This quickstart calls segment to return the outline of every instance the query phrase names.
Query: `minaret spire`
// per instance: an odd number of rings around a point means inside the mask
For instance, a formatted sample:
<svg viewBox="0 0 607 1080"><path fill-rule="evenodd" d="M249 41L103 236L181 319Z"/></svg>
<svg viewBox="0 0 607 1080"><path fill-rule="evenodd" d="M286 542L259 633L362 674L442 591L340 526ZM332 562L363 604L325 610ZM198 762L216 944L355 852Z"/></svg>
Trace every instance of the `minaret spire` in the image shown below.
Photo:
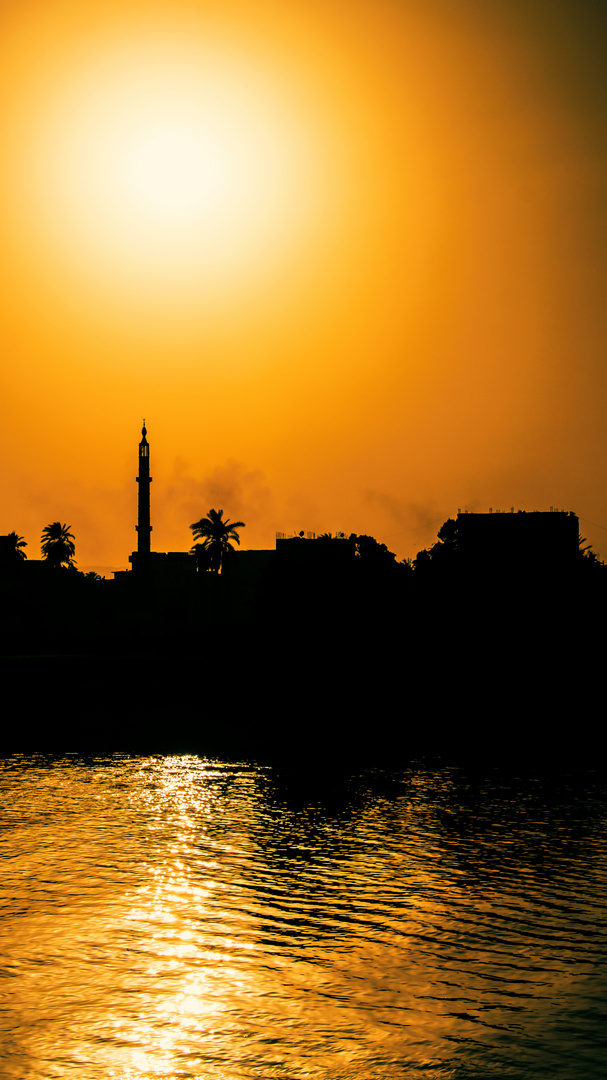
<svg viewBox="0 0 607 1080"><path fill-rule="evenodd" d="M150 522L150 485L153 479L149 474L149 445L146 438L147 431L144 417L142 431L142 437L139 447L139 474L136 480L139 486L138 497L138 523L136 527L138 534L138 545L137 550L139 556L146 556L150 554L150 536L152 529Z"/></svg>

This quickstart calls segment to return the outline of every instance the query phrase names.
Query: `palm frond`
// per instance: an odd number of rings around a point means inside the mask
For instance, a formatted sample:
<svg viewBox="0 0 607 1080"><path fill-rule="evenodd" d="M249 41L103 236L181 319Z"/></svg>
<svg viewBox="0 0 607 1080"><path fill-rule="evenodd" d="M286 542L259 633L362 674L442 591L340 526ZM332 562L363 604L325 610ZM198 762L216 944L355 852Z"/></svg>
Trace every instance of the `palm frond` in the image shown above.
<svg viewBox="0 0 607 1080"><path fill-rule="evenodd" d="M189 526L192 531L196 540L201 542L191 550L199 555L197 548L205 549L205 569L212 568L218 573L226 556L232 550L231 541L241 545L237 530L246 526L244 522L232 522L228 519L223 520L223 509L217 510L211 507L207 516ZM199 569L203 567L199 556Z"/></svg>
<svg viewBox="0 0 607 1080"><path fill-rule="evenodd" d="M75 546L74 537L70 530L71 526L56 521L44 527L41 538L41 550L44 558L52 564L58 567L65 565L71 568L74 564Z"/></svg>
<svg viewBox="0 0 607 1080"><path fill-rule="evenodd" d="M14 531L7 533L7 538L9 542L9 548L11 549L13 557L16 556L22 559L27 559L27 555L22 549L28 545L24 538L20 536Z"/></svg>

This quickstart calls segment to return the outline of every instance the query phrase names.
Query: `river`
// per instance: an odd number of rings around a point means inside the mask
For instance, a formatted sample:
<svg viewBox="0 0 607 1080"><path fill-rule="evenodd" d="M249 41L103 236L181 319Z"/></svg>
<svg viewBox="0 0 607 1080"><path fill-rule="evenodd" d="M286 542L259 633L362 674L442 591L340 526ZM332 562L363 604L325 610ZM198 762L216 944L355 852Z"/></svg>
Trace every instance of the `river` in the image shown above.
<svg viewBox="0 0 607 1080"><path fill-rule="evenodd" d="M311 1080L457 1080L498 1077L502 1080L603 1080L607 1052L605 1023L607 932L604 919L607 884L606 783L590 770L550 776L412 763L408 768L348 771L319 779L310 764L298 771L194 756L74 756L12 755L0 760L2 863L0 1076L17 1080L132 1080L177 1078Z"/></svg>

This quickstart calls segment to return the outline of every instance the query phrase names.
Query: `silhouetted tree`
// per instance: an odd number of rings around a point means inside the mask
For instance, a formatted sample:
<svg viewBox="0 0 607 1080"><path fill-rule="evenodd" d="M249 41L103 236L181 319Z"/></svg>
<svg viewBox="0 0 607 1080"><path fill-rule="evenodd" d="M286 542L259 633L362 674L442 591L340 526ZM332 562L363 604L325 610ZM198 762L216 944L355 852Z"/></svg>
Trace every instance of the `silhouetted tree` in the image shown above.
<svg viewBox="0 0 607 1080"><path fill-rule="evenodd" d="M453 565L458 549L458 533L457 522L450 518L439 529L437 535L438 541L428 549L418 552L413 564L416 571L427 572L431 565L447 568Z"/></svg>
<svg viewBox="0 0 607 1080"><path fill-rule="evenodd" d="M208 547L203 544L195 544L191 549L190 553L196 556L197 567L198 571L209 571L213 569L211 561L211 555Z"/></svg>
<svg viewBox="0 0 607 1080"><path fill-rule="evenodd" d="M232 541L240 545L240 539L237 530L246 526L244 522L232 522L228 519L223 520L223 509L218 510L210 509L207 517L201 519L190 526L195 538L201 542L194 545L191 551L197 557L199 570L210 570L218 574L227 556L233 551Z"/></svg>
<svg viewBox="0 0 607 1080"><path fill-rule="evenodd" d="M0 573L4 577L20 573L23 566L24 561L27 557L23 549L26 545L26 541L15 532L12 532L7 535L0 536Z"/></svg>
<svg viewBox="0 0 607 1080"><path fill-rule="evenodd" d="M75 547L73 534L69 531L71 527L59 522L53 522L45 527L42 533L41 542L42 557L50 564L58 569L65 565L68 569L75 569Z"/></svg>
<svg viewBox="0 0 607 1080"><path fill-rule="evenodd" d="M585 539L580 533L578 540L579 549L578 554L579 564L585 574L591 570L596 571L599 567L604 570L604 563L598 557L596 553L592 549L592 544L588 544Z"/></svg>
<svg viewBox="0 0 607 1080"><path fill-rule="evenodd" d="M367 567L379 570L397 565L395 554L388 549L386 545L379 542L371 536L352 534L350 539L355 541L355 554Z"/></svg>
<svg viewBox="0 0 607 1080"><path fill-rule="evenodd" d="M12 532L8 533L6 538L7 544L7 552L9 556L16 560L24 560L28 558L23 548L27 547L27 542L13 530Z"/></svg>
<svg viewBox="0 0 607 1080"><path fill-rule="evenodd" d="M426 573L430 568L432 561L431 550L427 549L423 549L417 553L416 557L413 561L414 570L418 573Z"/></svg>
<svg viewBox="0 0 607 1080"><path fill-rule="evenodd" d="M453 519L449 518L440 528L437 534L438 539L442 544L445 549L456 550L458 542L458 529L457 522Z"/></svg>

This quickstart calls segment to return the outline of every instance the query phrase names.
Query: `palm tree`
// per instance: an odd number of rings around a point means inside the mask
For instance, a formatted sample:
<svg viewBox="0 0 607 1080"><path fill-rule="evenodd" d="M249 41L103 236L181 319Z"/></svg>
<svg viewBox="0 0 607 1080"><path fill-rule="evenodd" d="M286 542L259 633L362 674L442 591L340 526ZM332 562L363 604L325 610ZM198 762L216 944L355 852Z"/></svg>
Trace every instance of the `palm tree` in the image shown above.
<svg viewBox="0 0 607 1080"><path fill-rule="evenodd" d="M15 560L19 559L24 560L28 558L23 548L27 546L27 542L13 530L12 532L8 533L6 538L7 542L7 548L12 559Z"/></svg>
<svg viewBox="0 0 607 1080"><path fill-rule="evenodd" d="M232 541L240 545L240 540L237 530L246 526L244 522L232 522L228 519L223 520L223 509L218 511L211 509L206 517L190 525L195 538L201 542L197 544L191 549L198 559L199 569L210 570L218 574L226 557L233 550Z"/></svg>
<svg viewBox="0 0 607 1080"><path fill-rule="evenodd" d="M73 534L69 531L70 527L59 522L53 522L45 527L42 533L41 542L42 555L50 564L58 568L64 565L68 568L75 568L75 547Z"/></svg>

